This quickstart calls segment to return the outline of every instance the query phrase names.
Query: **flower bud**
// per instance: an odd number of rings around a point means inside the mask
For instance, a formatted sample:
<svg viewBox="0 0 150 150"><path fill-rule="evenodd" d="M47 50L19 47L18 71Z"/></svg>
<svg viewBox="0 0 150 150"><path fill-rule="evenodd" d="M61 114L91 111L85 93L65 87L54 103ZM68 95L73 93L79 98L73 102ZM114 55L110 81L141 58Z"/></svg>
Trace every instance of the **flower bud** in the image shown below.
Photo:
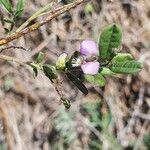
<svg viewBox="0 0 150 150"><path fill-rule="evenodd" d="M61 54L58 58L56 62L56 69L59 70L65 70L67 59L68 61L68 55L66 53L62 53L64 54Z"/></svg>

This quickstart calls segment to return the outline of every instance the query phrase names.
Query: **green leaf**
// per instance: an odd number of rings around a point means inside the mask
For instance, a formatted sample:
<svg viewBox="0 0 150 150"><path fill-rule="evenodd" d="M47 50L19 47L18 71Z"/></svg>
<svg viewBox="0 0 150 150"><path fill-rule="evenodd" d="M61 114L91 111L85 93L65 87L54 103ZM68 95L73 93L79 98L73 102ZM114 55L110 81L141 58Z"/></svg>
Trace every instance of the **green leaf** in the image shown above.
<svg viewBox="0 0 150 150"><path fill-rule="evenodd" d="M52 81L53 79L57 79L58 76L57 75L55 68L53 66L46 64L44 64L43 67L43 71L46 76Z"/></svg>
<svg viewBox="0 0 150 150"><path fill-rule="evenodd" d="M5 7L8 12L12 13L13 11L12 5L10 0L0 0L0 1L4 7Z"/></svg>
<svg viewBox="0 0 150 150"><path fill-rule="evenodd" d="M94 85L102 87L103 86L106 84L106 81L104 77L99 73L98 74L93 76L94 75L86 75L84 76L86 80L93 84Z"/></svg>
<svg viewBox="0 0 150 150"><path fill-rule="evenodd" d="M116 73L118 73L131 74L139 72L143 67L143 66L140 62L133 60L129 60L127 61L123 61L111 63L113 64L110 66L110 70Z"/></svg>
<svg viewBox="0 0 150 150"><path fill-rule="evenodd" d="M118 25L114 24L115 25L110 25L105 28L104 29L101 34L100 36L99 43L99 47L100 57L99 55L100 59L101 59L105 61L105 60L109 60L114 52L113 53L113 49L117 48L121 45L122 33L120 27Z"/></svg>
<svg viewBox="0 0 150 150"><path fill-rule="evenodd" d="M77 86L80 91L86 95L88 94L88 90L87 89L80 79L76 77L76 76L69 72L66 73L66 74L69 79Z"/></svg>
<svg viewBox="0 0 150 150"><path fill-rule="evenodd" d="M15 16L17 17L21 17L22 13L23 13L25 4L25 0L18 0L16 8Z"/></svg>
<svg viewBox="0 0 150 150"><path fill-rule="evenodd" d="M132 55L129 53L118 53L117 55L113 57L112 62L117 62L129 60L133 60L134 59Z"/></svg>
<svg viewBox="0 0 150 150"><path fill-rule="evenodd" d="M115 75L117 73L112 72L109 68L105 67L103 67L101 72L100 73L104 76L111 75Z"/></svg>
<svg viewBox="0 0 150 150"><path fill-rule="evenodd" d="M43 61L44 57L44 53L40 52L36 55L35 63L36 62L37 63L41 63Z"/></svg>

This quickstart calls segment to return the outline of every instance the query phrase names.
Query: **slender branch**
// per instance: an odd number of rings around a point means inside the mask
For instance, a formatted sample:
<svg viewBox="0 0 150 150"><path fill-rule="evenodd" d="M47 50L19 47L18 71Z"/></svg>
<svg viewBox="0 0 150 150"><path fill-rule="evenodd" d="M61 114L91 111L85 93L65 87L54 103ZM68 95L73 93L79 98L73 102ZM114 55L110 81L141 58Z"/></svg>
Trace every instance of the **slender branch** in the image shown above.
<svg viewBox="0 0 150 150"><path fill-rule="evenodd" d="M42 26L50 21L55 18L69 10L75 7L80 4L84 1L86 0L77 0L75 1L74 2L67 5L62 6L55 9L56 10L50 11L50 12L48 16L45 20L38 23L38 22L26 28L19 32L16 32L5 38L0 39L0 46L7 44L12 41L21 37L22 36L23 36L29 33L38 29Z"/></svg>

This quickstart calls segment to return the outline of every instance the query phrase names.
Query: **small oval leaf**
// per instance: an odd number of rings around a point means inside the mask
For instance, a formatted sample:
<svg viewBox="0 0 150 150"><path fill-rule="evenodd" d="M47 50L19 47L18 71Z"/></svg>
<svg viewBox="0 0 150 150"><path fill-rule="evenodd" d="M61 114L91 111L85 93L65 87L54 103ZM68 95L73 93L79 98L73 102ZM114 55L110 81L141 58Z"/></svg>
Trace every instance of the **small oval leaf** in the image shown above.
<svg viewBox="0 0 150 150"><path fill-rule="evenodd" d="M44 57L44 53L40 52L34 57L36 57L35 62L36 63L41 63L43 61Z"/></svg>
<svg viewBox="0 0 150 150"><path fill-rule="evenodd" d="M113 64L110 66L110 70L116 73L118 73L131 74L139 72L143 67L143 66L140 62L133 60L129 61L124 61L111 63Z"/></svg>
<svg viewBox="0 0 150 150"><path fill-rule="evenodd" d="M43 67L43 71L44 73L50 80L57 79L58 76L57 76L55 68L53 66L46 64L44 64Z"/></svg>
<svg viewBox="0 0 150 150"><path fill-rule="evenodd" d="M105 28L104 29L101 34L100 36L99 43L99 49L100 57L99 55L100 59L101 59L105 61L105 60L109 60L113 54L113 52L114 54L113 49L118 48L121 44L122 34L121 30L119 26L115 24L111 25L110 25Z"/></svg>

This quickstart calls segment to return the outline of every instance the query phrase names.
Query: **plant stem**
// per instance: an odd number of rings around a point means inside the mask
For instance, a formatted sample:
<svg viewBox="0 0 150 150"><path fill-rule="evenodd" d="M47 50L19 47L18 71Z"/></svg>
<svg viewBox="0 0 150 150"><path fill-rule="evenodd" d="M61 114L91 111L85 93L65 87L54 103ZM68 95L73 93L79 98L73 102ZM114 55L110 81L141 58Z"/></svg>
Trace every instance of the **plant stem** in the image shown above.
<svg viewBox="0 0 150 150"><path fill-rule="evenodd" d="M48 16L45 20L38 23L38 22L28 27L27 27L21 31L19 32L15 32L9 36L5 38L0 39L0 46L7 44L12 41L21 37L22 36L23 36L31 32L36 30L53 19L57 17L67 11L74 7L75 7L80 4L84 1L86 0L78 0L74 1L74 2L67 5L61 6L52 11L51 10Z"/></svg>

